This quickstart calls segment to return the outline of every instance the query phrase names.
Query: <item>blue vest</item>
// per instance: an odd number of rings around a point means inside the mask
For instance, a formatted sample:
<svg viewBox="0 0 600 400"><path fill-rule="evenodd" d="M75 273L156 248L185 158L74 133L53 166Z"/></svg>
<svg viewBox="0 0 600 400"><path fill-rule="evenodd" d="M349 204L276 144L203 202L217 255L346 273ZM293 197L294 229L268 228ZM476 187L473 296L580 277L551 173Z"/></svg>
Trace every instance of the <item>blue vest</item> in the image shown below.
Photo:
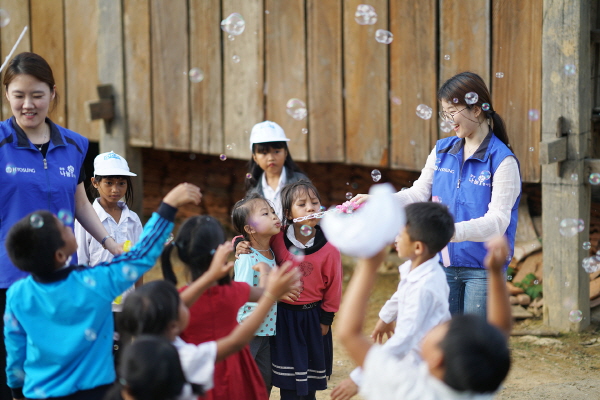
<svg viewBox="0 0 600 400"><path fill-rule="evenodd" d="M490 131L476 152L463 163L463 140L455 136L439 140L436 145L437 156L432 188L432 201L439 202L447 205L456 223L485 216L492 196L492 187L494 174L498 167L505 158L514 155L511 150ZM486 250L483 242L464 241L449 243L448 247L450 259L450 266L459 267L484 268L483 263L486 254ZM513 253L518 214L518 209L521 193L512 208L510 223L505 233L509 242L511 258Z"/></svg>
<svg viewBox="0 0 600 400"><path fill-rule="evenodd" d="M49 147L45 158L23 133L17 133L13 126L13 118L0 122L0 288L6 288L19 279L24 277L28 274L19 270L9 260L5 247L6 236L12 225L31 212L44 209L56 214L61 210L67 210L75 216L75 195L80 171L88 149L88 139L72 131L54 124L47 119L51 127Z"/></svg>

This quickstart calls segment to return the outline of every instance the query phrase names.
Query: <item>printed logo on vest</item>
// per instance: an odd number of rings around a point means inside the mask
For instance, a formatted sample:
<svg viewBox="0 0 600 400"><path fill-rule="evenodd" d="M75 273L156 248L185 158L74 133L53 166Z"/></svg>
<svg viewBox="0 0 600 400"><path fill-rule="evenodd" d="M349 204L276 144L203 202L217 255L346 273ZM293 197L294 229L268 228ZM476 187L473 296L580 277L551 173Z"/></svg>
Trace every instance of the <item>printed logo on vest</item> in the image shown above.
<svg viewBox="0 0 600 400"><path fill-rule="evenodd" d="M490 180L491 178L491 172L487 170L485 170L480 172L479 176L474 176L476 175L471 174L469 178L469 182L476 185L488 187L492 187L491 182L485 182Z"/></svg>
<svg viewBox="0 0 600 400"><path fill-rule="evenodd" d="M26 168L18 167L10 163L6 165L5 172L9 175L15 176L18 173L34 173L36 172L34 168Z"/></svg>
<svg viewBox="0 0 600 400"><path fill-rule="evenodd" d="M438 156L436 159L436 165L439 164L440 164L441 160L440 156L439 158Z"/></svg>
<svg viewBox="0 0 600 400"><path fill-rule="evenodd" d="M453 169L448 168L444 167L438 167L437 164L434 168L435 171L443 172L447 173L454 174L455 170Z"/></svg>
<svg viewBox="0 0 600 400"><path fill-rule="evenodd" d="M59 167L59 172L62 176L70 178L76 178L76 176L74 172L75 170L73 166L71 165L69 165L69 166L65 168L63 167Z"/></svg>

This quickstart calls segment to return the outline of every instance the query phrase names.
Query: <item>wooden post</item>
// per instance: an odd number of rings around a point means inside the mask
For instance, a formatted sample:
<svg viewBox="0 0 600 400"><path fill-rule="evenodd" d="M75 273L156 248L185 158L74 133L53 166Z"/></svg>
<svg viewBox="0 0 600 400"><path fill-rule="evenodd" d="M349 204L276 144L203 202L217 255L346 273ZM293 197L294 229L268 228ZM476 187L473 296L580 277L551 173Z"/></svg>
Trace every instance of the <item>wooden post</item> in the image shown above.
<svg viewBox="0 0 600 400"><path fill-rule="evenodd" d="M134 202L130 209L142 216L143 186L142 161L140 148L131 148L128 143L125 101L124 57L123 46L123 11L121 1L105 0L97 0L99 9L98 20L98 42L97 51L99 84L104 85L111 85L113 90L114 108L114 114L110 124L110 132L106 128L107 124L102 124L100 130L100 153L112 151L125 157L131 171L137 174L133 184L134 194Z"/></svg>
<svg viewBox="0 0 600 400"><path fill-rule="evenodd" d="M544 324L563 331L580 331L590 324L589 277L582 267L582 261L587 255L581 244L589 239L590 193L585 158L588 152L591 121L590 49L590 0L543 0L542 64L542 142L540 148L540 158L542 165L544 297ZM561 235L559 223L567 218L585 221L584 229L573 236ZM582 319L573 318L572 312L582 311Z"/></svg>

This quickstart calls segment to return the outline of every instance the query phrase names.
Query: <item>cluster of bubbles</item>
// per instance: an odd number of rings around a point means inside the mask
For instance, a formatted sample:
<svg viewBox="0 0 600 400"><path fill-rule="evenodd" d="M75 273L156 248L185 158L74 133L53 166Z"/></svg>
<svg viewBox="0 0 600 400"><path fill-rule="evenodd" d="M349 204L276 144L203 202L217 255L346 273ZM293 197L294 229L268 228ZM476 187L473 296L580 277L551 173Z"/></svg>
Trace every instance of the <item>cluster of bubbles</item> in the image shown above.
<svg viewBox="0 0 600 400"><path fill-rule="evenodd" d="M381 178L382 176L380 171L376 169L374 169L373 171L372 169L371 175L372 179L374 182L378 182Z"/></svg>
<svg viewBox="0 0 600 400"><path fill-rule="evenodd" d="M232 13L225 19L221 21L221 29L230 35L235 36L239 35L244 32L245 26L245 21L243 17L238 13Z"/></svg>
<svg viewBox="0 0 600 400"><path fill-rule="evenodd" d="M453 128L453 124L449 121L444 120L440 122L440 130L445 133L449 133Z"/></svg>
<svg viewBox="0 0 600 400"><path fill-rule="evenodd" d="M29 219L30 224L33 228L38 229L44 226L44 220L42 216L38 214L32 214Z"/></svg>
<svg viewBox="0 0 600 400"><path fill-rule="evenodd" d="M593 256L584 258L582 261L582 266L585 271L589 274L597 272L600 268L600 257L599 255L595 255Z"/></svg>
<svg viewBox="0 0 600 400"><path fill-rule="evenodd" d="M0 9L0 28L3 28L7 26L10 22L10 17L9 13L5 10L4 9Z"/></svg>
<svg viewBox="0 0 600 400"><path fill-rule="evenodd" d="M313 230L309 225L302 225L300 229L300 233L304 236L309 236L312 234Z"/></svg>
<svg viewBox="0 0 600 400"><path fill-rule="evenodd" d="M204 72L199 68L195 67L191 69L190 69L188 73L188 77L191 83L198 83L204 80Z"/></svg>
<svg viewBox="0 0 600 400"><path fill-rule="evenodd" d="M64 209L60 209L57 215L57 216L60 221L65 225L72 225L72 224L74 220L72 213L68 210Z"/></svg>
<svg viewBox="0 0 600 400"><path fill-rule="evenodd" d="M502 78L504 77L504 73L502 72L496 72L495 76L497 77L495 78Z"/></svg>
<svg viewBox="0 0 600 400"><path fill-rule="evenodd" d="M390 44L393 40L393 34L390 32L386 30L380 29L378 29L375 34L375 38L377 42L384 44Z"/></svg>
<svg viewBox="0 0 600 400"><path fill-rule="evenodd" d="M424 104L419 104L416 109L416 115L421 118L426 120L431 118L433 113L433 112L432 108Z"/></svg>
<svg viewBox="0 0 600 400"><path fill-rule="evenodd" d="M568 237L572 237L579 233L583 231L585 227L584 221L580 219L568 218L564 218L566 219L561 220L559 226L559 231L562 236Z"/></svg>
<svg viewBox="0 0 600 400"><path fill-rule="evenodd" d="M374 25L377 21L377 14L375 10L372 6L364 4L359 4L355 13L355 20L358 24L363 25Z"/></svg>
<svg viewBox="0 0 600 400"><path fill-rule="evenodd" d="M581 310L571 310L569 314L569 321L573 323L577 323L582 321L583 317L583 314Z"/></svg>
<svg viewBox="0 0 600 400"><path fill-rule="evenodd" d="M535 109L530 109L528 112L528 119L531 121L535 121L539 120L539 110Z"/></svg>
<svg viewBox="0 0 600 400"><path fill-rule="evenodd" d="M475 104L477 103L478 99L478 94L474 92L470 92L465 95L465 102L470 105Z"/></svg>
<svg viewBox="0 0 600 400"><path fill-rule="evenodd" d="M306 105L302 100L295 98L290 98L286 104L286 111L290 116L296 120L303 120L307 115L307 109Z"/></svg>

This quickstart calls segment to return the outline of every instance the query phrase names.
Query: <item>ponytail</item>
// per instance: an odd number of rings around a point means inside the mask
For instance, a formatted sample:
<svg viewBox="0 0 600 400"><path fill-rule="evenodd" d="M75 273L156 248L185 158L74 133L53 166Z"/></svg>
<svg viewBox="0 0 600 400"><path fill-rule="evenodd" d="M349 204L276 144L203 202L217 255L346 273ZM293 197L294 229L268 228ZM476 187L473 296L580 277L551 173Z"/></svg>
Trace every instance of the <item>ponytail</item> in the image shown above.
<svg viewBox="0 0 600 400"><path fill-rule="evenodd" d="M176 243L173 239L169 244L165 246L161 254L161 268L164 280L172 283L177 286L177 278L174 272L171 261L171 256L173 248L176 247Z"/></svg>

